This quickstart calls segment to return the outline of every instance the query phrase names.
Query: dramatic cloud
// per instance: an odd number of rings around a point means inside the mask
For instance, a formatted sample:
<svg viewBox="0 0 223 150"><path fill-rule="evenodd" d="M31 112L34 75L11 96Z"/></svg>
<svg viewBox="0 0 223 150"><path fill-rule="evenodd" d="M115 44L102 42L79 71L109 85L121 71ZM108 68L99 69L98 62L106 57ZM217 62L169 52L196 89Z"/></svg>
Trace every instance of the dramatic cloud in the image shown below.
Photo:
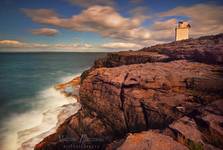
<svg viewBox="0 0 223 150"><path fill-rule="evenodd" d="M126 43L116 42L112 42L114 43L110 43L102 44L101 47L107 49L130 49L135 50L143 47L141 46L143 45L139 45L134 43Z"/></svg>
<svg viewBox="0 0 223 150"><path fill-rule="evenodd" d="M190 34L194 37L211 34L215 34L223 32L223 18L222 14L223 6L219 5L207 4L198 4L196 5L195 5L187 7L177 7L166 12L161 13L160 15L161 17L172 16L184 16L188 17L188 20L192 26Z"/></svg>
<svg viewBox="0 0 223 150"><path fill-rule="evenodd" d="M105 44L97 47L100 48L105 48L109 49L114 48L126 49L124 48L134 49L140 47L166 42L173 41L175 34L175 28L177 24L179 18L186 18L185 21L189 21L192 27L190 31L190 36L194 37L211 34L215 34L223 32L223 18L221 14L223 6L219 6L211 4L199 4L191 6L183 7L177 7L173 9L169 10L165 12L155 14L149 13L146 7L136 7L130 11L131 17L124 17L118 12L109 4L104 3L113 3L113 0L109 1L100 1L102 0L90 1L86 0L82 1L76 0L71 1L76 4L83 2L82 5L87 7L82 10L79 14L76 14L70 17L63 17L58 14L52 9L23 9L23 12L35 22L42 24L51 25L58 27L80 32L93 32L97 33L103 37L111 38L114 42ZM145 20L149 20L149 25L146 27L144 23ZM93 5L93 3L96 4L102 4L100 5Z"/></svg>
<svg viewBox="0 0 223 150"><path fill-rule="evenodd" d="M43 24L47 24L72 30L82 32L95 32L99 34L104 37L108 37L116 39L121 39L127 41L142 41L150 39L150 33L147 29L140 26L143 20L137 17L129 18L124 17L119 14L114 8L107 6L92 6L82 11L79 15L75 15L69 18L63 18L58 16L53 10L43 9L23 9L24 13L29 17L35 22Z"/></svg>
<svg viewBox="0 0 223 150"><path fill-rule="evenodd" d="M37 35L52 36L56 36L54 35L58 34L58 30L49 28L41 28L39 29L33 29L31 30L32 34Z"/></svg>
<svg viewBox="0 0 223 150"><path fill-rule="evenodd" d="M72 4L84 7L92 6L93 5L100 5L107 6L111 6L115 4L115 0L70 0L68 1L72 3Z"/></svg>

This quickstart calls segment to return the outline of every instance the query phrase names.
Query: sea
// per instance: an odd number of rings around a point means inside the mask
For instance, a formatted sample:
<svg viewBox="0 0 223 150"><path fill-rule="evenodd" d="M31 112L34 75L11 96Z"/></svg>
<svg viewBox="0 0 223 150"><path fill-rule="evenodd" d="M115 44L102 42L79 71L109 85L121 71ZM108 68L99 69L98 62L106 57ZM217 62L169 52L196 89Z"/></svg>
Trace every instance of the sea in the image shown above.
<svg viewBox="0 0 223 150"><path fill-rule="evenodd" d="M26 150L33 149L33 147L40 139L32 137L38 136L42 138L44 134L49 134L48 130L55 129L58 121L57 115L61 110L66 111L68 116L76 112L80 106L76 104L76 100L66 97L54 89L54 85L59 83L68 81L81 74L85 70L92 66L96 58L105 56L105 53L71 53L53 52L49 53L45 52L46 53L0 53L0 150L12 150L21 149L21 143ZM64 119L67 117L65 114ZM38 135L42 134L42 136Z"/></svg>

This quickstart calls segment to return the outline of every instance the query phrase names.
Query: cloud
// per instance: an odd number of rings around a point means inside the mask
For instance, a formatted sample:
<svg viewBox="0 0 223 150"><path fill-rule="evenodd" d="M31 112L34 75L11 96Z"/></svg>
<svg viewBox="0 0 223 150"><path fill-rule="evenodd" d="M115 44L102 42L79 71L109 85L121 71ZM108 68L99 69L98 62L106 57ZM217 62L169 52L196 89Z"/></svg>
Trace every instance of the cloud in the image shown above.
<svg viewBox="0 0 223 150"><path fill-rule="evenodd" d="M24 44L20 42L15 40L0 40L0 48L6 48L10 47L15 48L20 47Z"/></svg>
<svg viewBox="0 0 223 150"><path fill-rule="evenodd" d="M37 35L52 36L56 36L54 35L58 34L59 31L55 29L47 28L41 28L37 29L33 29L31 30L32 34Z"/></svg>
<svg viewBox="0 0 223 150"><path fill-rule="evenodd" d="M76 5L83 7L88 7L94 5L109 6L113 6L115 4L115 0L69 0L70 3Z"/></svg>
<svg viewBox="0 0 223 150"><path fill-rule="evenodd" d="M28 43L15 40L0 40L0 48L44 48L48 46L47 44L33 43Z"/></svg>
<svg viewBox="0 0 223 150"><path fill-rule="evenodd" d="M175 32L175 28L177 24L177 22L182 20L177 19L178 17L188 18L182 21L187 21L191 24L192 28L190 30L190 37L196 38L205 35L209 35L221 33L223 32L223 18L221 14L222 10L223 10L223 6L219 6L211 4L197 4L192 6L184 7L177 7L173 9L157 14L154 15L155 17L154 21L152 25L148 27L149 30L151 35L151 39L161 42L163 41L165 42L172 41L174 40ZM209 13L204 13L204 12L208 12Z"/></svg>
<svg viewBox="0 0 223 150"><path fill-rule="evenodd" d="M180 18L188 18L184 21L188 21L192 26L190 33L191 37L196 37L211 34L215 34L223 32L223 18L221 14L223 6L219 6L212 4L198 4L190 6L181 7L177 7L160 13L154 14L150 13L147 8L142 6L136 7L130 11L131 17L125 17L119 13L116 9L112 7L113 4L104 4L107 3L113 3L114 0L109 1L105 1L99 0L93 1L83 0L85 1L77 0L73 0L74 4L85 6L85 7L79 14L75 14L70 17L65 17L61 16L51 9L22 9L23 12L35 22L38 23L48 25L52 25L56 27L68 29L73 31L82 32L92 32L97 33L103 37L111 38L113 42L96 46L98 49L103 48L112 49L112 47L119 49L126 49L124 48L134 49L140 45L145 46L153 45L154 44L172 41L174 40L175 33L175 28ZM149 26L146 27L144 23L145 20L149 20ZM64 45L65 47L69 48L73 48L76 46L70 46ZM105 3L100 5L94 5L92 3L96 4ZM86 49L88 47L81 45ZM93 49L96 47L94 45L93 48L88 49ZM62 48L63 46L57 46Z"/></svg>
<svg viewBox="0 0 223 150"><path fill-rule="evenodd" d="M95 48L90 44L84 43L85 44L78 43L70 44L66 44L61 43L57 44L51 45L51 48L59 49L66 50L77 50L75 51L83 50L87 51L93 49L91 48Z"/></svg>
<svg viewBox="0 0 223 150"><path fill-rule="evenodd" d="M190 32L193 37L197 37L199 36L211 34L215 34L223 32L223 25L222 27L223 22L223 18L222 14L223 6L219 5L209 4L197 4L192 6L186 7L177 7L168 11L164 12L160 14L161 17L178 16L184 16L188 17L188 21L189 21L192 27Z"/></svg>
<svg viewBox="0 0 223 150"><path fill-rule="evenodd" d="M3 45L12 45L10 44L15 45L21 44L19 43L21 42L14 40L0 40L0 44Z"/></svg>
<svg viewBox="0 0 223 150"><path fill-rule="evenodd" d="M139 7L136 7L132 9L129 11L130 13L133 17L138 19L140 23L141 22L142 23L144 21L151 18L151 16L147 14L149 14L149 12L148 7L141 6L137 6Z"/></svg>
<svg viewBox="0 0 223 150"><path fill-rule="evenodd" d="M138 40L136 41L148 40L150 37L150 33L147 29L140 26L143 20L137 17L127 18L122 16L113 8L109 6L91 6L80 13L69 18L65 18L58 16L58 14L52 10L42 9L23 9L23 12L35 22L43 24L53 25L59 27L81 32L94 32L99 34L104 37L110 37L110 38L128 41L133 41Z"/></svg>
<svg viewBox="0 0 223 150"><path fill-rule="evenodd" d="M26 15L32 19L32 21L40 23L48 24L52 24L55 25L60 23L60 18L59 20L58 15L54 10L50 9L23 9L25 8L21 9Z"/></svg>
<svg viewBox="0 0 223 150"><path fill-rule="evenodd" d="M3 51L9 52L10 51L48 51L54 51L73 52L84 52L103 51L111 51L130 50L128 49L136 50L143 47L142 45L134 43L122 42L113 42L95 45L90 44L86 43L61 43L51 44L37 43L33 43L25 42L14 40L0 40L0 52Z"/></svg>
<svg viewBox="0 0 223 150"><path fill-rule="evenodd" d="M152 27L153 30L158 31L163 30L167 30L171 29L177 24L177 20L175 19L167 19L169 20L161 21L155 21Z"/></svg>
<svg viewBox="0 0 223 150"><path fill-rule="evenodd" d="M117 42L113 42L111 43L106 43L101 45L102 48L111 49L120 49L118 50L123 49L132 49L136 50L137 49L142 48L142 45L140 45L133 43L127 43Z"/></svg>
<svg viewBox="0 0 223 150"><path fill-rule="evenodd" d="M151 35L152 39L160 41L170 41L174 39L175 33L175 27L177 23L177 20L175 19L167 19L169 20L159 21L155 21L153 25L150 27Z"/></svg>
<svg viewBox="0 0 223 150"><path fill-rule="evenodd" d="M83 43L84 44L80 43L67 44L63 43L51 44L37 43L32 43L24 42L13 40L0 40L0 51L11 50L15 51L13 50L17 49L17 51L27 51L27 49L34 51L39 51L41 48L41 51L75 51L73 52L82 51L88 51L95 50L93 46L91 44Z"/></svg>

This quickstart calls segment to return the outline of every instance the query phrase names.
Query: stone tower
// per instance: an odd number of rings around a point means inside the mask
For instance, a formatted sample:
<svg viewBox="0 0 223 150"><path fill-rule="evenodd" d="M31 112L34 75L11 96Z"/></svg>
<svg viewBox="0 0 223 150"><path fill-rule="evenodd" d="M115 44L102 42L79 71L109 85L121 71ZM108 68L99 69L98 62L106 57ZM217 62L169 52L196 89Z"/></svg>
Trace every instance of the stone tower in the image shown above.
<svg viewBox="0 0 223 150"><path fill-rule="evenodd" d="M178 24L178 25L175 29L175 40L177 41L184 40L189 38L189 28L191 27L189 23L187 22L180 21Z"/></svg>

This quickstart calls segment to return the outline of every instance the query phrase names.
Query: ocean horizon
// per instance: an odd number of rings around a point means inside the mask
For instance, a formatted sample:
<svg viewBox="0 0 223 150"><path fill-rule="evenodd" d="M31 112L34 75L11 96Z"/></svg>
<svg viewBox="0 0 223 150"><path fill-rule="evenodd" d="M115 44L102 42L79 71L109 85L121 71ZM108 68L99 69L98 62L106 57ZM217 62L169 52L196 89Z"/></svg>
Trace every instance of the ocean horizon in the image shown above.
<svg viewBox="0 0 223 150"><path fill-rule="evenodd" d="M18 132L19 132L38 126L43 121L43 113L47 112L49 118L55 118L57 114L54 110L64 105L75 102L75 100L71 100L54 89L54 85L63 82L68 81L79 75L93 64L94 60L105 55L105 53L92 53L70 52L36 52L22 53L14 52L6 53L0 53L0 88L1 92L0 121L0 149L14 150L20 147L21 141L18 141ZM32 132L29 132L30 135L22 135L22 141L32 137ZM45 124L44 129L49 129L47 128L48 124Z"/></svg>

